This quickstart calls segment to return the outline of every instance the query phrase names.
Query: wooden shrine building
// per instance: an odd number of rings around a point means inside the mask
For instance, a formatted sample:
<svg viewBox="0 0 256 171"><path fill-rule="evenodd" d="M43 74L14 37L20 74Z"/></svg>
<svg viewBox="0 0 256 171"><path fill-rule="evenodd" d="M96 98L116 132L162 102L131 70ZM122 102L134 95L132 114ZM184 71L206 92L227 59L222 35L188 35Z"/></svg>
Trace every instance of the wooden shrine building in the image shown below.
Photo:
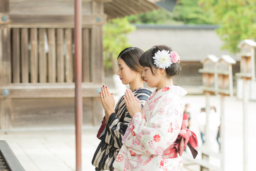
<svg viewBox="0 0 256 171"><path fill-rule="evenodd" d="M74 125L74 68L73 64L74 56L74 0L0 0L0 125L1 129L15 127L30 127L39 126L70 125ZM110 19L145 12L151 11L158 8L155 4L147 0L82 0L82 63L83 73L82 77L83 83L83 123L96 125L100 123L102 118L102 108L99 100L99 96L98 92L103 82L103 25Z"/></svg>

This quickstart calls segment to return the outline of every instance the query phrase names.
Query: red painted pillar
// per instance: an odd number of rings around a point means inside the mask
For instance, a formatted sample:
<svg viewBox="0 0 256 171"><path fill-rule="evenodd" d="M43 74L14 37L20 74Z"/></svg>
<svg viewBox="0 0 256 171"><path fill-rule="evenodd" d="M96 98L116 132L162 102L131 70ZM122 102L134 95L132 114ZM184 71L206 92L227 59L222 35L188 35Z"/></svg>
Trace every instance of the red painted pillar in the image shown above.
<svg viewBox="0 0 256 171"><path fill-rule="evenodd" d="M83 113L82 104L82 59L81 52L82 54L81 47L81 39L82 35L81 20L81 10L82 4L81 0L75 0L75 19L75 30L74 28L75 34L75 119L76 147L76 171L82 171L82 111Z"/></svg>

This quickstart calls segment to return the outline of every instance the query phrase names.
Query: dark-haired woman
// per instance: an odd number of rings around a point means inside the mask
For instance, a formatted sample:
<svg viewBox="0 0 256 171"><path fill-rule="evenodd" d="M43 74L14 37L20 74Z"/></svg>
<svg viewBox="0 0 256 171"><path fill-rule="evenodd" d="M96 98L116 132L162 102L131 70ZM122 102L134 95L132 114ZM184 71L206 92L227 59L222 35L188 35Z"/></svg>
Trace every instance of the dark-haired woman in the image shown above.
<svg viewBox="0 0 256 171"><path fill-rule="evenodd" d="M92 160L92 164L96 167L96 171L107 170L113 171L113 163L122 145L122 139L125 132L130 121L131 121L131 117L126 107L123 95L115 107L115 103L113 95L110 94L107 87L103 86L100 93L101 97L101 101L105 111L105 116L103 120L102 125L98 133L97 137L101 139L101 141L94 155ZM118 56L118 66L119 68L117 73L121 80L123 84L129 84L131 92L138 100L142 107L152 93L149 89L143 88L143 80L141 74L143 70L142 66L139 63L139 59L143 52L141 49L134 47L130 47L123 50Z"/></svg>
<svg viewBox="0 0 256 171"><path fill-rule="evenodd" d="M182 171L182 161L181 156L187 144L191 147L192 153L195 157L197 154L197 138L195 134L187 129L188 118L187 114L183 116L184 106L181 99L187 92L182 88L173 84L173 77L179 74L181 69L179 64L180 60L178 54L166 46L155 46L142 55L139 61L144 69L142 74L149 87L156 87L156 90L145 104L144 108L142 109L138 101L129 90L126 91L125 96L125 102L130 115L132 116L132 120L129 125L123 139L123 145L114 163L115 170L122 171Z"/></svg>

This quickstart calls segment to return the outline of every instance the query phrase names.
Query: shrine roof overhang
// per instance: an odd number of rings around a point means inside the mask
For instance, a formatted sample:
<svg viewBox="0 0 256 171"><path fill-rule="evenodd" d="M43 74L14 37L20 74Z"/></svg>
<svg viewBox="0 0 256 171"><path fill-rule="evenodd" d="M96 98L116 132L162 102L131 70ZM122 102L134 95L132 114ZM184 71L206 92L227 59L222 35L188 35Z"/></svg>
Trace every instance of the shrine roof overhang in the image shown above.
<svg viewBox="0 0 256 171"><path fill-rule="evenodd" d="M107 13L108 19L118 18L127 16L132 15L149 12L155 10L159 9L160 7L155 4L156 0L110 0L109 2L105 2L104 5L104 11L106 15Z"/></svg>

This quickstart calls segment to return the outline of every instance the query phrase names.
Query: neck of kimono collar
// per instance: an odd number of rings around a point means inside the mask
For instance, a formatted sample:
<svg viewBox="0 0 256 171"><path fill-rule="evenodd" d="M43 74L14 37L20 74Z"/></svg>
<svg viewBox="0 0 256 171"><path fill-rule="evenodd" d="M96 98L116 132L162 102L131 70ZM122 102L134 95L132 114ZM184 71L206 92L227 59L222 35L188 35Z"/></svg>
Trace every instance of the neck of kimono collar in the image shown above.
<svg viewBox="0 0 256 171"><path fill-rule="evenodd" d="M171 93L180 97L182 97L186 95L187 93L187 91L179 86L173 85L171 86L167 86L161 89L157 90L154 91L154 92L149 99L150 100L156 97L156 98L163 95L163 94L167 93Z"/></svg>

